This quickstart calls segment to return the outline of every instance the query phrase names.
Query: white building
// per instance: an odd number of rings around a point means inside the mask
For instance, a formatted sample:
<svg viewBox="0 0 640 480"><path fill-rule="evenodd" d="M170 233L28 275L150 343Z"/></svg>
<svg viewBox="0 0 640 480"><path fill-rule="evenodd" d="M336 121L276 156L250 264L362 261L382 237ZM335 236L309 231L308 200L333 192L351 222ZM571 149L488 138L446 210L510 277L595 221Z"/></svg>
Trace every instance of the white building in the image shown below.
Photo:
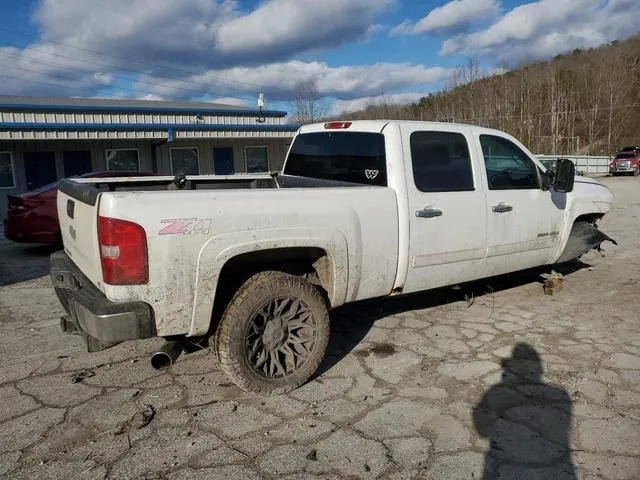
<svg viewBox="0 0 640 480"><path fill-rule="evenodd" d="M0 96L0 216L6 216L6 195L24 192L46 185L58 179L91 171L114 170L132 170L170 174L181 172L188 174L223 174L265 172L279 169L282 165L287 147L299 125L286 122L286 112L243 108L233 106L200 102L163 102L159 101L24 97Z"/></svg>

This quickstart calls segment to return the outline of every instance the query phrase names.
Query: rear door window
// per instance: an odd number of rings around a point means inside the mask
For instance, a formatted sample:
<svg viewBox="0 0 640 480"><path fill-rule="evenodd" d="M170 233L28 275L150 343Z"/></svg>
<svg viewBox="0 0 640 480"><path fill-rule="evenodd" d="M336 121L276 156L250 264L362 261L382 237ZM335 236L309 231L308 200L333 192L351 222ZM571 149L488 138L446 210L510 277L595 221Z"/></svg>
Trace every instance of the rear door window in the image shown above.
<svg viewBox="0 0 640 480"><path fill-rule="evenodd" d="M414 181L416 186L420 191L425 192L474 191L474 181L468 144L463 134L452 132L424 131L418 131L411 134L410 143Z"/></svg>
<svg viewBox="0 0 640 480"><path fill-rule="evenodd" d="M361 184L381 186L387 186L387 174L384 135L379 133L359 132L316 132L297 135L286 162L284 174L289 175Z"/></svg>

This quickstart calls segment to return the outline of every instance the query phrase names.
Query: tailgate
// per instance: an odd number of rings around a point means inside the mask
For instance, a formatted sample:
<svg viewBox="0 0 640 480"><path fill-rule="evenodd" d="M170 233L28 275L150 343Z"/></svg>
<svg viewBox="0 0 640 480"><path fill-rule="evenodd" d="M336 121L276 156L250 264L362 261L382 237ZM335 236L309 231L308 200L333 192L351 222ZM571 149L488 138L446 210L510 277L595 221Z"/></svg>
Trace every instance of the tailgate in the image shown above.
<svg viewBox="0 0 640 480"><path fill-rule="evenodd" d="M91 184L79 183L68 180L62 180L59 187L57 197L57 209L64 249L74 263L91 282L104 292L97 234L98 200L98 190Z"/></svg>

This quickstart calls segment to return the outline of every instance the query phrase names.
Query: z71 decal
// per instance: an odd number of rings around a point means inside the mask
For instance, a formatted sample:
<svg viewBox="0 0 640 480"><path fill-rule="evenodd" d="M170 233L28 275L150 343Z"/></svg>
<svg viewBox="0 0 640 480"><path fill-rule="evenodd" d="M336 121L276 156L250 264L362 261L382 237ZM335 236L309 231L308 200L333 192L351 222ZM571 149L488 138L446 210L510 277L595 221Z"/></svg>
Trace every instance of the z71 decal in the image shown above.
<svg viewBox="0 0 640 480"><path fill-rule="evenodd" d="M212 223L212 219L208 218L204 219L194 218L187 218L183 219L167 219L161 220L161 224L168 224L159 231L159 235L208 235L210 232Z"/></svg>

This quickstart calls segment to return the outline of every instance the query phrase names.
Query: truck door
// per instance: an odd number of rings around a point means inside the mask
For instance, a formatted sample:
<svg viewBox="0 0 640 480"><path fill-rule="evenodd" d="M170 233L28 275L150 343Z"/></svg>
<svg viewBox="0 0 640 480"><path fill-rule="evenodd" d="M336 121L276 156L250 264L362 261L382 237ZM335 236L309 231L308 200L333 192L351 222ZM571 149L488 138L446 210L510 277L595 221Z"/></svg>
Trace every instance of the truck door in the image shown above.
<svg viewBox="0 0 640 480"><path fill-rule="evenodd" d="M408 293L457 283L481 277L486 245L486 199L482 185L478 162L473 162L470 154L473 137L469 128L462 126L436 125L425 128L418 125L403 128L402 137L406 165L409 212L409 263L404 292Z"/></svg>
<svg viewBox="0 0 640 480"><path fill-rule="evenodd" d="M485 266L487 276L505 273L546 264L550 260L560 232L566 200L566 195L541 190L541 179L540 170L531 157L519 146L509 139L498 135L482 134L477 137L477 147L480 151L484 160L487 201L487 255Z"/></svg>

